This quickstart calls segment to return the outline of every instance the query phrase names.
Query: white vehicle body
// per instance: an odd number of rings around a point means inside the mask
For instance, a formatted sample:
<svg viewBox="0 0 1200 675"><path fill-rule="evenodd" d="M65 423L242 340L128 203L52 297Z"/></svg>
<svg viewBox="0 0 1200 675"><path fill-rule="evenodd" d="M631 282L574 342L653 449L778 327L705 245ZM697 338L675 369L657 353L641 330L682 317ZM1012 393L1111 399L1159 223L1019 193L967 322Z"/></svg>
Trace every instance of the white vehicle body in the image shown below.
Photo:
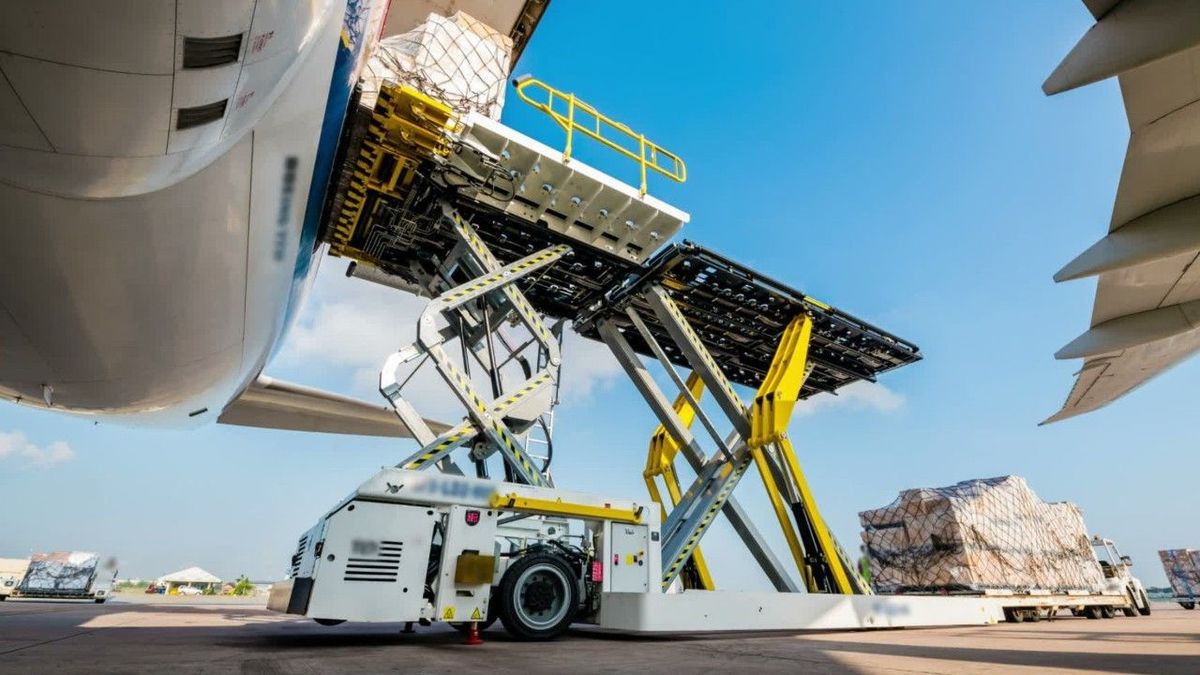
<svg viewBox="0 0 1200 675"><path fill-rule="evenodd" d="M29 562L29 558L0 558L0 602L13 594L28 568Z"/></svg>
<svg viewBox="0 0 1200 675"><path fill-rule="evenodd" d="M587 559L571 583L577 586L577 607L567 607L565 620L591 624L603 630L643 633L761 630L846 629L996 623L1002 616L999 604L984 599L907 596L870 596L700 591L664 592L660 585L659 508L626 500L435 473L385 469L360 486L300 538L287 580L273 585L268 605L271 610L308 616L325 625L351 621L400 622L435 621L488 623L498 615L512 631L500 605L510 572L524 570L522 561L535 553L520 550L525 544L576 543ZM582 536L563 531L564 517L531 516L520 506L497 508L501 497L549 505L583 514L568 521L584 525ZM611 519L603 514L637 514L638 523ZM487 568L482 576L465 573L481 561ZM545 633L517 635L528 638L553 637Z"/></svg>

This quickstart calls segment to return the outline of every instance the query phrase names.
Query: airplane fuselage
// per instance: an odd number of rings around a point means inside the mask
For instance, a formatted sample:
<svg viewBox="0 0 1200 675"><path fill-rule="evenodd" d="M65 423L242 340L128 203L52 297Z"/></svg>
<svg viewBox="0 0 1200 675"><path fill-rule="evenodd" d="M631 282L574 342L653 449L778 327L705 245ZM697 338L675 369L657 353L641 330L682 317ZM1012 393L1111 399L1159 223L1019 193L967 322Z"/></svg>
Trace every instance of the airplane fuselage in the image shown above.
<svg viewBox="0 0 1200 675"><path fill-rule="evenodd" d="M8 2L0 11L0 317L0 398L76 412L180 421L211 420L260 373L291 320L316 270L318 216L342 121L372 17L369 1L173 0L169 2Z"/></svg>

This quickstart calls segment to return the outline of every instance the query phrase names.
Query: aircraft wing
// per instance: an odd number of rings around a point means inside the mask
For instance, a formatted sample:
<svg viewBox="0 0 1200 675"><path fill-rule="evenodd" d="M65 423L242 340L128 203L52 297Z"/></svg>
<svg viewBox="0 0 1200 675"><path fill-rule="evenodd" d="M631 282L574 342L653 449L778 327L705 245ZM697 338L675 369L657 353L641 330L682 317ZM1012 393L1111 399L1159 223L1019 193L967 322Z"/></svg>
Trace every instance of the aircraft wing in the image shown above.
<svg viewBox="0 0 1200 675"><path fill-rule="evenodd" d="M1045 422L1051 422L1101 408L1200 349L1200 216L1200 3L1183 0L1084 0L1097 21L1042 86L1048 96L1112 77L1118 77L1130 128L1130 138L1108 233L1055 275L1056 282L1098 276L1098 282L1090 329L1056 354L1059 359L1084 358L1084 365L1063 408Z"/></svg>
<svg viewBox="0 0 1200 675"><path fill-rule="evenodd" d="M242 426L303 431L373 436L411 437L411 433L392 410L383 406L329 392L281 381L261 375L240 396L228 404L218 418L218 423ZM439 434L448 429L448 425L425 419L433 432Z"/></svg>

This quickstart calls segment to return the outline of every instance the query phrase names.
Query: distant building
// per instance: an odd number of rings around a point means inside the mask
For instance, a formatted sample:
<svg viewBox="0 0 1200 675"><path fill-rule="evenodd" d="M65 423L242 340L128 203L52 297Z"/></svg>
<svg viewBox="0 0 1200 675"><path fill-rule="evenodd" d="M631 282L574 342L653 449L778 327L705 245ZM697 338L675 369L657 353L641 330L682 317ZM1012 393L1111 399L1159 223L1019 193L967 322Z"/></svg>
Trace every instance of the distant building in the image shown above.
<svg viewBox="0 0 1200 675"><path fill-rule="evenodd" d="M198 567L191 567L160 577L156 581L156 586L165 587L167 594L178 594L180 588L191 588L204 591L210 588L215 592L219 592L221 585L221 579L210 573Z"/></svg>

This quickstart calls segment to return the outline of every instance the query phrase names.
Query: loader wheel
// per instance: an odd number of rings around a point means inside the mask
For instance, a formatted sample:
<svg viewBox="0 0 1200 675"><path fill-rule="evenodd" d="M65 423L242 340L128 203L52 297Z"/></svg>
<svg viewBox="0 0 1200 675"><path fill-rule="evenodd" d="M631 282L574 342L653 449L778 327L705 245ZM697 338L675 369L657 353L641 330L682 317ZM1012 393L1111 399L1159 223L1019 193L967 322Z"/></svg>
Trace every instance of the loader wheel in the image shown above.
<svg viewBox="0 0 1200 675"><path fill-rule="evenodd" d="M1127 591L1127 595L1129 599L1129 604L1121 609L1122 613L1127 617L1134 617L1138 615L1137 607L1138 608L1137 596L1134 593L1133 589L1129 588Z"/></svg>
<svg viewBox="0 0 1200 675"><path fill-rule="evenodd" d="M1139 593L1141 601L1137 608L1138 613L1143 616L1149 616L1151 612L1150 602L1144 590Z"/></svg>
<svg viewBox="0 0 1200 675"><path fill-rule="evenodd" d="M1195 610L1196 602L1179 602L1180 606L1186 610Z"/></svg>
<svg viewBox="0 0 1200 675"><path fill-rule="evenodd" d="M505 628L513 637L524 640L539 640L552 639L565 632L574 618L579 602L575 575L567 563L557 556L546 553L534 553L522 557L510 565L497 589L495 599L499 602L497 615Z"/></svg>

